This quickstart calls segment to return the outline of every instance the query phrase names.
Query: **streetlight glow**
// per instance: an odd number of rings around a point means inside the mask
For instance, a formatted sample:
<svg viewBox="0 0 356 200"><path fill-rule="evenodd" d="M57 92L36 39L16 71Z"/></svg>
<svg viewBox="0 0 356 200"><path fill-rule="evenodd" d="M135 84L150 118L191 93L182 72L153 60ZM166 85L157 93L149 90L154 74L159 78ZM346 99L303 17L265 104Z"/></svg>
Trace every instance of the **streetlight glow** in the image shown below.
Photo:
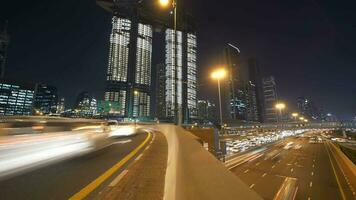
<svg viewBox="0 0 356 200"><path fill-rule="evenodd" d="M285 108L287 106L283 103L277 103L275 106L275 108L281 110Z"/></svg>
<svg viewBox="0 0 356 200"><path fill-rule="evenodd" d="M302 121L306 118L303 117L298 118Z"/></svg>
<svg viewBox="0 0 356 200"><path fill-rule="evenodd" d="M170 1L171 0L159 0L160 5L163 7L167 7L169 5Z"/></svg>
<svg viewBox="0 0 356 200"><path fill-rule="evenodd" d="M213 73L212 71L211 77L214 79L219 80L225 77L226 75L226 70L224 69L218 69L219 70L215 70Z"/></svg>
<svg viewBox="0 0 356 200"><path fill-rule="evenodd" d="M294 117L298 117L300 115L297 113L292 113L293 118Z"/></svg>

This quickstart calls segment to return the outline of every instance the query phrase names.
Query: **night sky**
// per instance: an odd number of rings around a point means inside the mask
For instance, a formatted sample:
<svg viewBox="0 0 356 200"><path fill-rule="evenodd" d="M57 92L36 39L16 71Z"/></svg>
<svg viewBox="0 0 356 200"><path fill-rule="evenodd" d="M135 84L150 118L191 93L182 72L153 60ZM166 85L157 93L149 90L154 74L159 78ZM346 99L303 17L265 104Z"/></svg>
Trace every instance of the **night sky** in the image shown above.
<svg viewBox="0 0 356 200"><path fill-rule="evenodd" d="M243 60L253 57L257 59L264 76L275 75L277 83L279 96L286 101L291 112L295 106L297 96L307 96L323 107L325 111L333 113L342 119L352 119L356 114L356 57L355 53L356 37L356 18L354 13L356 2L352 1L281 0L263 1L251 0L247 1L229 0L222 1L204 0L190 0L190 8L197 19L198 27L199 74L201 87L199 94L200 98L209 98L216 95L215 86L209 78L209 73L212 67L217 64L217 58L226 43L232 43L240 48ZM8 1L0 3L0 21L9 20L9 30L11 38L8 61L5 76L11 79L33 82L43 82L57 86L61 95L68 99L68 105L72 105L78 93L85 90L91 92L98 98L102 98L105 85L105 78L108 56L109 37L111 26L111 16L95 4L95 0L63 0L59 1L37 0L30 1L24 0ZM154 59L154 64L161 61Z"/></svg>

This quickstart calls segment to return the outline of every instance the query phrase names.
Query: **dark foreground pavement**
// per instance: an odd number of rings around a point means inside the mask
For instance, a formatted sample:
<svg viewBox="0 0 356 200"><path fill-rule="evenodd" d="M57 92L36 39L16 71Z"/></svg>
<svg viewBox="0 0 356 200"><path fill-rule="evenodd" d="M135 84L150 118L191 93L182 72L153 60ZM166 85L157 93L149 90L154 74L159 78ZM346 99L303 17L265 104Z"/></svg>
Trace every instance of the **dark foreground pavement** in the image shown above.
<svg viewBox="0 0 356 200"><path fill-rule="evenodd" d="M147 136L147 133L142 133L135 136L114 140L112 145L106 148L82 157L76 158L70 160L64 161L17 176L0 182L0 200L30 200L67 199L76 193L121 160L143 142ZM116 172L119 173L125 169L130 162L129 162Z"/></svg>

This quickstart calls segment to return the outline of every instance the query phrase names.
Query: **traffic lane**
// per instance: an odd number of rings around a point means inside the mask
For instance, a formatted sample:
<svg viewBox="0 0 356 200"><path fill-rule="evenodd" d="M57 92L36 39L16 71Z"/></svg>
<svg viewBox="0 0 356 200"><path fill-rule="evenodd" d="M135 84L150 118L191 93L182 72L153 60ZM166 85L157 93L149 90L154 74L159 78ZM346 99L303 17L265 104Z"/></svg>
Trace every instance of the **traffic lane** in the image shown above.
<svg viewBox="0 0 356 200"><path fill-rule="evenodd" d="M332 152L334 150L328 145L331 145L326 142L324 144L325 150L328 154L329 161L331 172L335 181L335 185L339 185L338 186L340 189L338 193L341 200L342 199L355 199L355 197L352 190L351 189L352 186L350 186L346 179L346 177L343 171L340 167Z"/></svg>
<svg viewBox="0 0 356 200"><path fill-rule="evenodd" d="M253 185L253 187L263 198L271 199L282 183L282 180L286 177L294 177L298 179L298 185L299 191L297 194L297 199L307 199L311 196L312 188L315 184L320 185L324 185L317 182L311 183L313 182L309 176L312 176L312 172L317 165L315 162L319 162L317 160L318 154L323 153L318 146L318 144L309 144L307 139L303 138L298 139L292 138L288 138L284 143L292 141L303 146L302 148L297 150L292 149L288 150L280 150L279 155L273 159L270 158L266 160L262 159L247 163L239 167L232 170L235 173L250 186ZM334 186L333 190L329 190L323 193L324 194L333 193L333 195L321 195L327 199L333 199L337 193ZM272 147L268 152L281 147ZM330 173L325 173L326 177L332 177ZM321 163L320 165L325 165L325 163ZM261 177L257 176L263 173Z"/></svg>
<svg viewBox="0 0 356 200"><path fill-rule="evenodd" d="M99 151L80 157L65 161L32 171L26 174L20 175L4 181L0 182L0 199L63 199L67 199L87 185L111 167L128 154L145 140L147 133L141 133L136 136L113 140L113 144Z"/></svg>

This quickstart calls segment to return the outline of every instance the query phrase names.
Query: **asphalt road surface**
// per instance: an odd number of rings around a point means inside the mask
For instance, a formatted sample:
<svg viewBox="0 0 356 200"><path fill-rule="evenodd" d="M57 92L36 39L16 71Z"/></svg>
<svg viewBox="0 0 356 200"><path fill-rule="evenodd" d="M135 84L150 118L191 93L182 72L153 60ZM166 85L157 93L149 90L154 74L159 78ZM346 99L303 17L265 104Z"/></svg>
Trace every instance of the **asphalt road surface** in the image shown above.
<svg viewBox="0 0 356 200"><path fill-rule="evenodd" d="M280 188L283 182L287 177L296 178L298 187L295 199L312 200L322 200L355 199L335 161L324 143L309 143L309 138L300 138L292 137L286 139L281 143L277 143L273 145L260 157L231 169L231 171L239 177L251 188L256 191L259 195L265 199L273 199ZM293 142L294 147L297 144L301 145L301 149L286 149L282 148L289 142ZM265 156L270 153L274 156ZM337 181L335 174L339 177ZM341 194L344 193L344 198Z"/></svg>
<svg viewBox="0 0 356 200"><path fill-rule="evenodd" d="M0 200L29 200L34 199L38 200L47 199L67 199L79 191L109 169L132 151L144 141L148 133L141 133L135 136L113 140L113 144L99 151L80 157L64 161L17 176L0 182ZM115 173L120 173L130 163L128 163Z"/></svg>

